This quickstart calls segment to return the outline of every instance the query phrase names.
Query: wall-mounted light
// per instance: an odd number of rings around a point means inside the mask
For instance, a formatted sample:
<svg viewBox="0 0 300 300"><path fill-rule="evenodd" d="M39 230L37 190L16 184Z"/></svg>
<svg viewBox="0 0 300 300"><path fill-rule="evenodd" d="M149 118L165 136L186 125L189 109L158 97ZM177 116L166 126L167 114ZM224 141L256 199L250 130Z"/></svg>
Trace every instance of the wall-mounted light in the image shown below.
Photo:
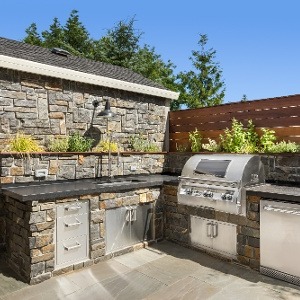
<svg viewBox="0 0 300 300"><path fill-rule="evenodd" d="M105 109L99 113L98 112L97 116L102 117L106 117L108 118L116 116L114 115L116 114L112 112L110 108L110 104L109 100L106 100Z"/></svg>

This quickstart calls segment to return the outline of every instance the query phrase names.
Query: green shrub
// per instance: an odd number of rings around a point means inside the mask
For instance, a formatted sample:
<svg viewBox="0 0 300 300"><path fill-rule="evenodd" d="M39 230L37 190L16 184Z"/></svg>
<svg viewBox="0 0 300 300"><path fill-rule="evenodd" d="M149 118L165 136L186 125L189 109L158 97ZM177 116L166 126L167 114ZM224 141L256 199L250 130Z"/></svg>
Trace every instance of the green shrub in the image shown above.
<svg viewBox="0 0 300 300"><path fill-rule="evenodd" d="M191 144L191 148L192 152L199 152L201 149L201 142L202 138L200 134L200 133L196 127L195 130L191 132L189 132L189 140Z"/></svg>
<svg viewBox="0 0 300 300"><path fill-rule="evenodd" d="M280 141L282 142L275 143L269 146L266 152L273 153L284 153L288 152L293 153L300 152L300 145L298 145L294 142L289 142L291 141L285 142L287 141Z"/></svg>
<svg viewBox="0 0 300 300"><path fill-rule="evenodd" d="M142 136L142 134L137 135L139 136L131 136L130 139L130 145L129 145L132 150L139 152L157 152L160 150L158 146L155 144L151 142L145 137Z"/></svg>
<svg viewBox="0 0 300 300"><path fill-rule="evenodd" d="M71 152L85 152L90 151L91 148L94 140L92 139L81 136L79 132L76 132L72 134L71 135L68 139L68 151Z"/></svg>
<svg viewBox="0 0 300 300"><path fill-rule="evenodd" d="M48 151L53 152L67 152L69 147L69 141L68 137L53 137L55 138L51 138L48 143L47 146Z"/></svg>
<svg viewBox="0 0 300 300"><path fill-rule="evenodd" d="M233 153L253 153L257 151L259 138L256 132L255 133L255 128L251 120L248 121L247 128L244 128L243 124L235 119L232 120L232 125L231 129L225 128L224 135L220 135L220 146L221 150L226 152Z"/></svg>
<svg viewBox="0 0 300 300"><path fill-rule="evenodd" d="M93 151L98 152L109 152L109 148L111 151L112 152L116 152L120 149L118 149L118 144L114 142L110 141L108 140L110 139L105 139L107 140L101 140L98 144L93 150Z"/></svg>
<svg viewBox="0 0 300 300"><path fill-rule="evenodd" d="M220 146L216 141L216 140L208 138L208 143L204 144L202 144L202 148L205 150L212 152L219 152L220 150Z"/></svg>
<svg viewBox="0 0 300 300"><path fill-rule="evenodd" d="M35 141L31 135L27 135L21 132L20 132L16 134L16 136L11 139L10 139L7 150L13 152L24 152L22 153L31 152L39 152L43 151L43 149L39 144L37 141Z"/></svg>
<svg viewBox="0 0 300 300"><path fill-rule="evenodd" d="M262 128L262 131L263 133L260 138L260 152L264 152L263 153L267 152L271 152L271 150L274 146L276 140L275 131L268 129Z"/></svg>

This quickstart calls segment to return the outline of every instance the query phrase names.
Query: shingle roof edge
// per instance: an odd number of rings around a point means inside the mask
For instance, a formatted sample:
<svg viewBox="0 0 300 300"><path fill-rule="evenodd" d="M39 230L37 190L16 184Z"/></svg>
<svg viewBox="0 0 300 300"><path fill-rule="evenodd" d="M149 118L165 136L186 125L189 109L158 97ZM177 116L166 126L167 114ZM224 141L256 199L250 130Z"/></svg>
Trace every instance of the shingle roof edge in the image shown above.
<svg viewBox="0 0 300 300"><path fill-rule="evenodd" d="M169 99L174 100L178 99L180 93L158 88L140 84L125 81L97 75L82 72L69 69L36 62L4 55L0 55L0 67L31 73L47 76L58 78L90 84L98 85L133 92L155 96Z"/></svg>

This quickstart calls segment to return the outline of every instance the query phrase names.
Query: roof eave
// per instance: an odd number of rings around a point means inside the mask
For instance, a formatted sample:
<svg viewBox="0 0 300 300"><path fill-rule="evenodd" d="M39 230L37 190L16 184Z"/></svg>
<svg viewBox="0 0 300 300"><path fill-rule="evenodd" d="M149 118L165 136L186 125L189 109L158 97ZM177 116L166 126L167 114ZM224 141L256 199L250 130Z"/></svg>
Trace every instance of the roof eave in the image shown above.
<svg viewBox="0 0 300 300"><path fill-rule="evenodd" d="M97 75L82 72L60 67L49 65L18 58L2 55L0 55L0 67L36 74L58 78L90 84L128 91L138 93L160 97L165 98L172 100L177 100L179 96L179 93L163 89L115 79Z"/></svg>

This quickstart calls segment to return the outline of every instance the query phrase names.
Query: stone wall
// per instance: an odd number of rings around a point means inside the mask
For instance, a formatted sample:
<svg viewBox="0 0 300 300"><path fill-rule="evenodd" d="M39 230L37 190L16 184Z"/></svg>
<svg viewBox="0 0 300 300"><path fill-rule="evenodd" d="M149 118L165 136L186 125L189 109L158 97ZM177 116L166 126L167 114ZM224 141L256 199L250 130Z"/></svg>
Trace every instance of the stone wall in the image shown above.
<svg viewBox="0 0 300 300"><path fill-rule="evenodd" d="M127 192L111 193L104 193L97 195L84 195L77 198L66 198L48 202L30 201L23 203L7 196L4 200L5 205L7 229L6 235L7 259L9 266L27 282L34 284L48 279L52 276L57 275L84 267L93 264L110 257L105 255L105 210L128 205L137 205L145 203L154 203L154 226L157 222L155 237L157 239L162 238L162 232L159 225L162 224L162 214L160 201L161 195L159 188L146 188ZM55 270L55 232L56 206L62 203L75 201L89 201L89 218L90 222L89 229L89 245L90 259L61 269Z"/></svg>
<svg viewBox="0 0 300 300"><path fill-rule="evenodd" d="M274 154L266 155L264 154L260 155L263 164L264 164L266 180L267 182L276 183L281 183L300 184L300 153L296 153L294 154ZM181 174L182 169L187 160L196 153L181 153L171 152L166 155L165 164L165 171L177 174ZM213 153L205 153L209 155Z"/></svg>
<svg viewBox="0 0 300 300"><path fill-rule="evenodd" d="M107 132L113 132L113 141L117 141L126 151L130 136L140 133L144 133L148 140L155 142L162 150L164 147L167 115L170 101L162 98L91 85L20 72L6 69L0 68L0 152L5 147L5 141L17 132L21 131L32 135L44 144L50 137L70 134L75 131L92 136L97 140L101 138L107 138ZM96 116L104 107L106 99L109 99L112 109L116 114L115 118L107 120ZM100 102L99 106L95 109L92 103L96 100Z"/></svg>
<svg viewBox="0 0 300 300"><path fill-rule="evenodd" d="M236 260L245 265L249 266L254 269L258 269L260 260L259 237L259 201L258 197L250 196L247 199L247 209L246 216L242 216L214 210L213 208L205 207L195 207L178 204L177 193L177 186L165 185L163 190L164 200L164 219L165 225L164 232L165 238L188 247L192 247L189 236L190 228L190 215L196 216L204 218L237 225L237 255Z"/></svg>
<svg viewBox="0 0 300 300"><path fill-rule="evenodd" d="M0 154L0 184L39 181L46 181L89 178L96 178L108 175L108 154L92 154L84 153L82 154L39 154L27 156L10 155ZM148 174L162 173L164 165L164 154L129 154L125 152L119 155L115 153L112 155L111 164L112 176L123 175ZM40 179L35 177L35 169L48 169L48 177Z"/></svg>

